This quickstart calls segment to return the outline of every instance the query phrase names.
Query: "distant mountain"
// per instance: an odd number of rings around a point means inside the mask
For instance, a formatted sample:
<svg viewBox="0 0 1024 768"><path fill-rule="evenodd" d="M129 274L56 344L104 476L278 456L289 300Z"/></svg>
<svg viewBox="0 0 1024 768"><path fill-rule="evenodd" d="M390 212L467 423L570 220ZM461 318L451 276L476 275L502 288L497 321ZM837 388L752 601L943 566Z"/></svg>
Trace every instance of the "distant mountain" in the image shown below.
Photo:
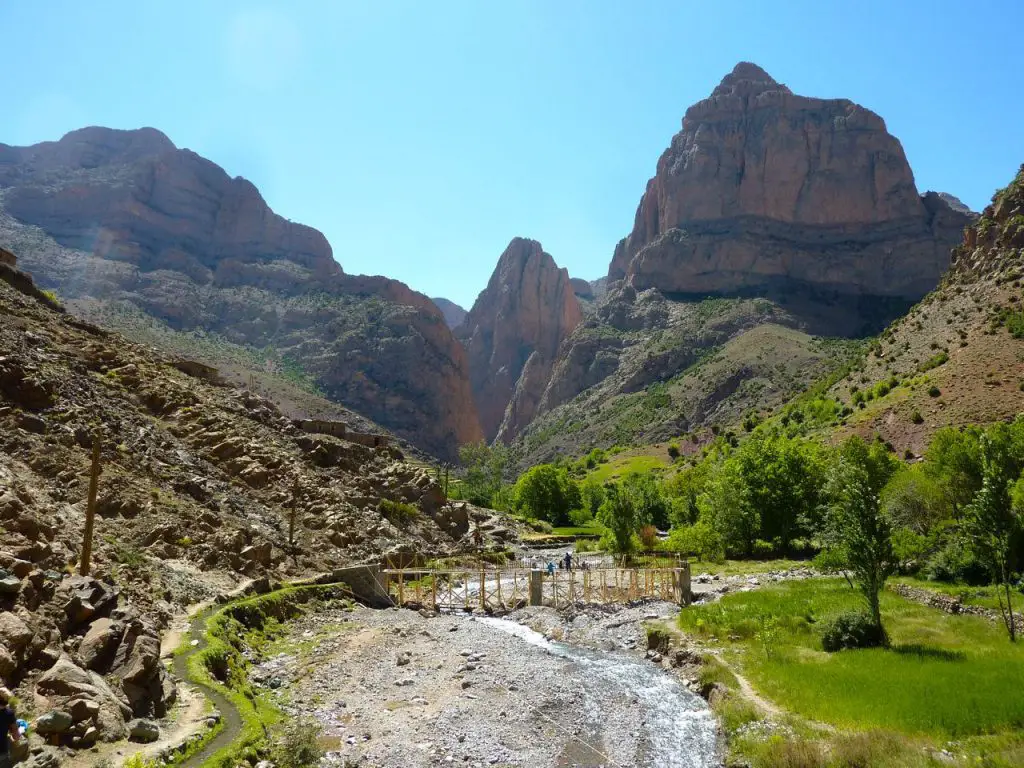
<svg viewBox="0 0 1024 768"><path fill-rule="evenodd" d="M508 442L532 420L540 397L546 386L561 343L582 321L582 313L567 271L559 267L537 241L515 237L502 254L485 290L480 294L462 325L455 331L466 347L471 373L471 380L483 430L488 439L497 438Z"/></svg>
<svg viewBox="0 0 1024 768"><path fill-rule="evenodd" d="M441 311L446 323L451 330L462 324L467 314L467 310L455 303L447 299L439 297L435 297L431 299Z"/></svg>
<svg viewBox="0 0 1024 768"><path fill-rule="evenodd" d="M470 389L465 355L433 302L393 279L345 275L321 232L274 215L250 181L229 177L220 167L190 151L176 148L166 136L151 128L129 131L92 127L66 134L61 140L24 147L0 146L0 244L14 251L44 287L56 289L64 299L80 302L80 311L100 311L109 325L129 307L184 335L211 334L248 349L274 365L311 380L325 395L376 421L435 455L454 458L461 444L482 438Z"/></svg>
<svg viewBox="0 0 1024 768"><path fill-rule="evenodd" d="M855 358L862 345L856 339L882 329L938 284L971 214L937 193L919 194L899 140L887 132L883 118L848 100L797 96L753 63L739 63L706 98L690 107L641 198L632 231L615 249L606 278L584 302L585 320L563 341L529 425L520 432L514 449L521 465L602 446L662 440L710 425L734 424L748 411L774 408L830 370Z"/></svg>

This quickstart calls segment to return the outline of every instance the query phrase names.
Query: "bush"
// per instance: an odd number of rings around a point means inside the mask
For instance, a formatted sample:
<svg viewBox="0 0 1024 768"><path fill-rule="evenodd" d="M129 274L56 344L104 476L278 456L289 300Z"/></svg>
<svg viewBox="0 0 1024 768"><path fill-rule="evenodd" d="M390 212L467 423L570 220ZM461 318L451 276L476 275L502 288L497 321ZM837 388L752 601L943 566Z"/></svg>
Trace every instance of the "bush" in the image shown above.
<svg viewBox="0 0 1024 768"><path fill-rule="evenodd" d="M315 719L303 717L291 721L286 725L278 739L273 753L272 762L281 768L312 768L320 763L326 753L319 742L322 735L322 728Z"/></svg>
<svg viewBox="0 0 1024 768"><path fill-rule="evenodd" d="M882 627L875 623L868 613L861 611L851 611L840 614L830 621L826 623L822 637L822 648L827 652L835 652L845 649L868 648L884 646L887 642L887 638Z"/></svg>
<svg viewBox="0 0 1024 768"><path fill-rule="evenodd" d="M399 528L404 528L407 526L419 516L420 512L415 506L402 502L397 502L386 499L382 499L378 505L378 512L395 526Z"/></svg>
<svg viewBox="0 0 1024 768"><path fill-rule="evenodd" d="M975 586L988 584L990 580L990 573L987 567L977 559L973 551L961 541L953 539L931 557L924 570L926 577L931 580L953 583L964 583Z"/></svg>
<svg viewBox="0 0 1024 768"><path fill-rule="evenodd" d="M758 539L754 541L754 546L753 550L750 554L755 558L760 559L770 558L775 551L775 547L770 541L766 541L763 539Z"/></svg>
<svg viewBox="0 0 1024 768"><path fill-rule="evenodd" d="M941 391L938 387L933 385L929 388L928 392L929 396L933 397L933 398L941 396Z"/></svg>
<svg viewBox="0 0 1024 768"><path fill-rule="evenodd" d="M915 409L911 415L911 419L912 423L917 424L921 424L925 421L922 415L919 411Z"/></svg>
<svg viewBox="0 0 1024 768"><path fill-rule="evenodd" d="M678 459L681 455L681 450L679 444L674 441L669 444L667 449L669 457L674 460Z"/></svg>
<svg viewBox="0 0 1024 768"><path fill-rule="evenodd" d="M573 526L586 526L592 523L594 518L593 514L588 508L572 509L568 515Z"/></svg>
<svg viewBox="0 0 1024 768"><path fill-rule="evenodd" d="M647 551L653 551L658 543L657 529L652 525L644 525L640 530L638 534L643 547Z"/></svg>
<svg viewBox="0 0 1024 768"><path fill-rule="evenodd" d="M721 536L709 525L703 521L690 526L680 526L672 529L668 538L662 545L663 550L685 554L694 554L700 561L711 562L723 562L725 558L725 550Z"/></svg>

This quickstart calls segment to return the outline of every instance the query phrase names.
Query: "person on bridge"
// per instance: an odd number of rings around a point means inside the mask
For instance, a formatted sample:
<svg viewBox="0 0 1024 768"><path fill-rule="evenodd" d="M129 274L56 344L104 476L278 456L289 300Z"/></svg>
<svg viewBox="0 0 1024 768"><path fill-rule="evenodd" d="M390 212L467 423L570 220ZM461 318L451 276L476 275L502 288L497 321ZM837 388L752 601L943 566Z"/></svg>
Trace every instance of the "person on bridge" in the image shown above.
<svg viewBox="0 0 1024 768"><path fill-rule="evenodd" d="M572 556L571 552L566 552L564 558L565 568L568 572L572 570Z"/></svg>
<svg viewBox="0 0 1024 768"><path fill-rule="evenodd" d="M550 561L549 561L547 565L547 571L549 576L553 576L555 568L554 563Z"/></svg>

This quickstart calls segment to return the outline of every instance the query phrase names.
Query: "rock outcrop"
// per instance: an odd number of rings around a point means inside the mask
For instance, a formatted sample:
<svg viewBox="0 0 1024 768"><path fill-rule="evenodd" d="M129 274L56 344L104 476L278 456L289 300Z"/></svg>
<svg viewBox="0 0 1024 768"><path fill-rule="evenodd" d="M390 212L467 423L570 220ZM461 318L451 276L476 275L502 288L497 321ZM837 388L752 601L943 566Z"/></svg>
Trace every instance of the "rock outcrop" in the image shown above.
<svg viewBox="0 0 1024 768"><path fill-rule="evenodd" d="M632 233L617 245L609 270L609 280L625 279L639 291L651 288L682 295L776 295L805 290L915 301L934 287L949 264L949 255L969 217L932 192L920 197L900 142L887 131L882 117L845 99L821 99L798 96L754 64L740 63L708 97L687 109L681 129L661 157L638 208Z"/></svg>
<svg viewBox="0 0 1024 768"><path fill-rule="evenodd" d="M395 280L345 275L321 232L276 216L249 181L229 177L220 167L192 152L177 149L166 136L152 129L122 131L93 127L70 133L60 140L27 147L0 147L0 241L15 250L43 287L56 289L64 298L97 301L109 306L131 305L178 331L212 332L296 366L330 396L436 455L453 458L459 445L480 439L464 355L434 303Z"/></svg>
<svg viewBox="0 0 1024 768"><path fill-rule="evenodd" d="M459 305L447 299L440 297L435 297L431 299L441 311L446 323L450 329L454 329L462 324L468 312Z"/></svg>
<svg viewBox="0 0 1024 768"><path fill-rule="evenodd" d="M559 268L537 241L515 237L502 254L486 288L480 295L457 333L467 349L473 390L485 436L508 441L530 422L546 386L561 343L582 321L582 313L567 271Z"/></svg>

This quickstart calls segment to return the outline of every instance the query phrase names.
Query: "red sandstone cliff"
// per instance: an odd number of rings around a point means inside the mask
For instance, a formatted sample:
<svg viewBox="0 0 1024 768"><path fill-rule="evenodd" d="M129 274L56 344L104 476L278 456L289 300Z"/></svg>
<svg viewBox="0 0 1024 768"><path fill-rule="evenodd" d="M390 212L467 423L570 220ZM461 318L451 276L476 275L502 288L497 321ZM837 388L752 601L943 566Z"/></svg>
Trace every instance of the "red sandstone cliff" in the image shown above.
<svg viewBox="0 0 1024 768"><path fill-rule="evenodd" d="M488 439L510 440L532 420L562 342L582 321L582 314L567 271L559 268L538 242L515 237L502 254L486 288L480 295L457 332L467 350L473 390L484 432Z"/></svg>

